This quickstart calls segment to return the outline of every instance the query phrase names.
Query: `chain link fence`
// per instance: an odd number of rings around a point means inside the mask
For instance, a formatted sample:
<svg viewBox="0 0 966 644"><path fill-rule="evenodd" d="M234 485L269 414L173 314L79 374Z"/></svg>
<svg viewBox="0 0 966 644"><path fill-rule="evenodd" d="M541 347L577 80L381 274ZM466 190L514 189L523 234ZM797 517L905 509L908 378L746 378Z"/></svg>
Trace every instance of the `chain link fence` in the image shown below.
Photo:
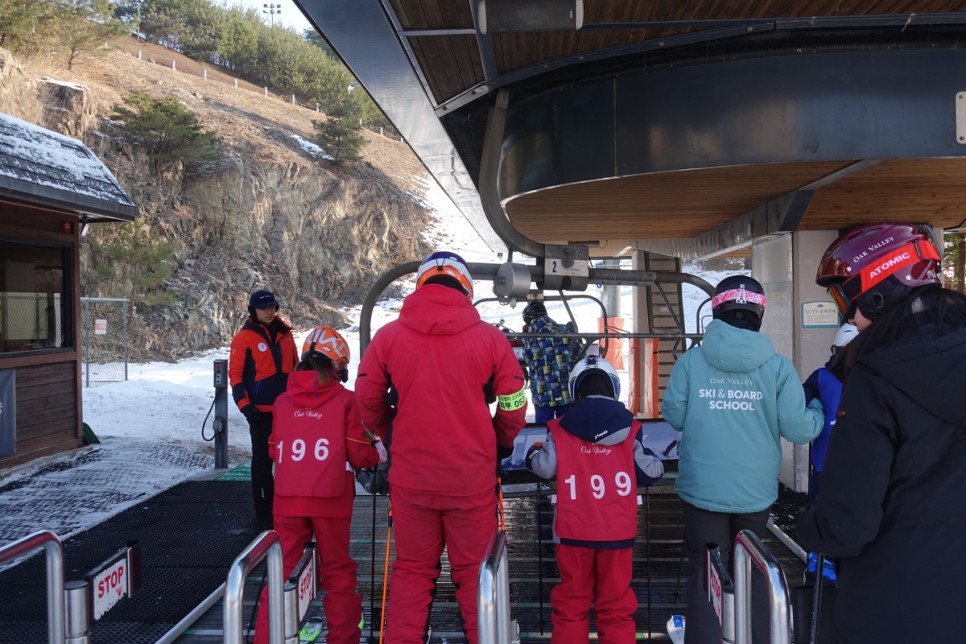
<svg viewBox="0 0 966 644"><path fill-rule="evenodd" d="M127 298L101 298L81 297L82 310L83 376L86 386L90 386L92 382L113 382L126 381L128 377L129 336L127 323L129 302Z"/></svg>

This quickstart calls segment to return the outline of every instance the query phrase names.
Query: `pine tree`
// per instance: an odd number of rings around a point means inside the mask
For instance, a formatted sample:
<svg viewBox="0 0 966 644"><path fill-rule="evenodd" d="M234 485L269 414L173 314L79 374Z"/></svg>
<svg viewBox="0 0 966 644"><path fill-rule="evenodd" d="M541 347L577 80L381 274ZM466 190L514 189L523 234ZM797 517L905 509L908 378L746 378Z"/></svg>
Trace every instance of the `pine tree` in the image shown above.
<svg viewBox="0 0 966 644"><path fill-rule="evenodd" d="M342 105L329 113L329 118L325 121L313 121L316 134L315 142L333 157L333 163L338 164L349 161L357 161L361 159L360 152L366 141L361 133L358 118L358 111L350 101L344 101Z"/></svg>
<svg viewBox="0 0 966 644"><path fill-rule="evenodd" d="M170 304L174 299L160 288L164 281L173 274L174 269L171 258L178 249L178 243L164 239L144 221L135 221L111 227L101 233L108 238L103 240L98 245L108 260L95 270L99 278L116 285L113 290L127 293L132 301L147 304Z"/></svg>
<svg viewBox="0 0 966 644"><path fill-rule="evenodd" d="M114 5L107 0L79 0L61 4L56 11L57 18L54 31L57 37L58 46L66 47L67 68L71 69L82 52L91 54L106 51L104 45L107 40L122 34L126 31L125 25L113 17Z"/></svg>
<svg viewBox="0 0 966 644"><path fill-rule="evenodd" d="M215 159L219 156L216 147L220 141L216 135L203 129L194 114L173 97L156 98L144 92L134 92L124 100L129 107L115 104L111 118L124 123L126 130L139 139L155 162L162 164L178 160L188 163Z"/></svg>

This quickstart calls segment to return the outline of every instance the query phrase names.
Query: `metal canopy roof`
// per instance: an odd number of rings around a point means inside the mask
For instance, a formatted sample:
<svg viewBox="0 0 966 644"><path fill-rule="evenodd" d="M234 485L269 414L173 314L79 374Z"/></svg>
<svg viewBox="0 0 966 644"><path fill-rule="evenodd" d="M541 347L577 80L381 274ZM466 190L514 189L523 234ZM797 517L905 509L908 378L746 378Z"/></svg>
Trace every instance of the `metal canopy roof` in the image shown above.
<svg viewBox="0 0 966 644"><path fill-rule="evenodd" d="M673 0L584 0L581 29L542 31L540 20L554 21L546 0L488 0L489 25L511 22L521 31L479 32L479 0L295 0L363 84L451 197L494 249L509 248L540 257L544 244L587 243L592 256L617 255L632 245L690 258L731 251L764 234L793 230L842 228L869 221L914 220L954 229L966 220L966 133L957 131L958 106L966 97L966 3L931 0L722 0L714 3ZM508 7L517 14L500 16Z"/></svg>

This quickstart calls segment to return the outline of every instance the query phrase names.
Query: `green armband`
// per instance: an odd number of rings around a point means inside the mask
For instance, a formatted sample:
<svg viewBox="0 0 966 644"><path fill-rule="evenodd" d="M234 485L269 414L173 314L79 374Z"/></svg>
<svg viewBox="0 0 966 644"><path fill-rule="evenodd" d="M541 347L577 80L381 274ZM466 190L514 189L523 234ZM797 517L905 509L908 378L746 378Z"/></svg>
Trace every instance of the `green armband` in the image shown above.
<svg viewBox="0 0 966 644"><path fill-rule="evenodd" d="M498 409L504 411L515 411L522 408L526 405L526 386L516 393L505 395L497 395Z"/></svg>

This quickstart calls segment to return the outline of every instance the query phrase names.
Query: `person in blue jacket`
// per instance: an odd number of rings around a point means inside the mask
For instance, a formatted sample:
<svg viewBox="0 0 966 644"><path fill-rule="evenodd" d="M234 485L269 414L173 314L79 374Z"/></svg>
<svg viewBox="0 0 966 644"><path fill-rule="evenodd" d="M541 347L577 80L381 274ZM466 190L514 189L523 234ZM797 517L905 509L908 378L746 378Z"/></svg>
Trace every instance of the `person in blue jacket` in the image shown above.
<svg viewBox="0 0 966 644"><path fill-rule="evenodd" d="M707 327L702 344L684 353L673 367L661 407L662 417L682 434L679 450L679 472L675 489L685 506L685 547L690 563L687 599L686 644L720 644L722 635L718 619L703 589L702 572L707 543L717 543L724 565L730 564L731 548L738 531L749 529L759 536L765 534L770 508L778 495L778 476L782 459L781 438L804 445L820 434L824 415L817 399L807 406L799 374L789 360L776 352L768 335L758 333L767 302L762 286L749 276L728 276L719 283L712 298L713 321ZM753 640L767 640L767 611L756 589L753 614L766 619L754 619Z"/></svg>
<svg viewBox="0 0 966 644"><path fill-rule="evenodd" d="M822 431L812 442L810 448L810 468L808 486L808 494L809 502L814 504L819 492L821 474L832 429L835 425L842 389L843 370L841 357L843 348L860 333L856 326L850 323L845 323L837 331L831 348L832 354L824 366L814 371L803 384L807 403L817 398L821 402L824 412L824 423ZM813 584L817 567L817 553L809 552L804 579L806 584ZM824 583L834 585L836 578L834 562L830 559L824 559L823 574Z"/></svg>
<svg viewBox="0 0 966 644"><path fill-rule="evenodd" d="M842 376L840 360L842 350L859 332L856 326L846 322L837 331L831 348L832 354L826 364L812 373L803 385L807 403L818 397L824 409L824 424L821 432L810 445L810 457L811 467L808 486L809 501L814 503L820 488L820 478L831 433L834 426L842 389Z"/></svg>

